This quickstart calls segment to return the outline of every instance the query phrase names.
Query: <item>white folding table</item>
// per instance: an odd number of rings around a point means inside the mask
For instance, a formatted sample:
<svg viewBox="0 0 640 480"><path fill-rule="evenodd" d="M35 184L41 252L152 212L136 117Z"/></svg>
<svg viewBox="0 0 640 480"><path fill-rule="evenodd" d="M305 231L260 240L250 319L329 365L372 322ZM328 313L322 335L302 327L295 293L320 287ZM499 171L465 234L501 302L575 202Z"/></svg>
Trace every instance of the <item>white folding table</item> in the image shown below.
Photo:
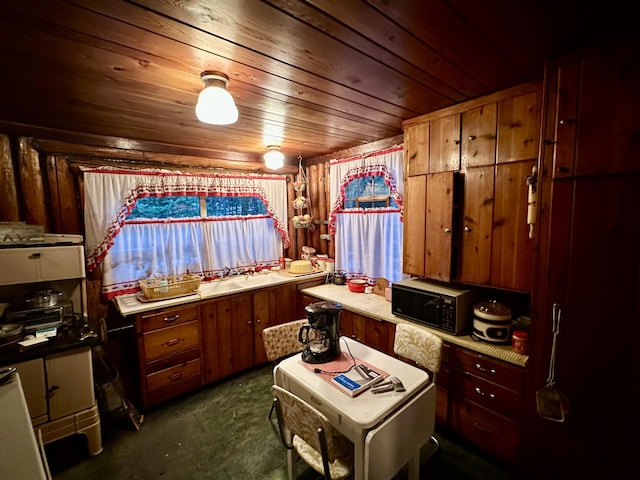
<svg viewBox="0 0 640 480"><path fill-rule="evenodd" d="M281 361L274 369L274 383L300 397L324 413L335 427L354 443L354 457L355 480L389 480L406 464L408 464L409 480L419 480L420 450L434 433L435 411L435 385L426 372L347 337L341 337L340 345L343 352L399 378L407 391L373 394L370 389L352 398L335 387L301 360L301 353ZM330 364L317 364L316 368L329 370Z"/></svg>

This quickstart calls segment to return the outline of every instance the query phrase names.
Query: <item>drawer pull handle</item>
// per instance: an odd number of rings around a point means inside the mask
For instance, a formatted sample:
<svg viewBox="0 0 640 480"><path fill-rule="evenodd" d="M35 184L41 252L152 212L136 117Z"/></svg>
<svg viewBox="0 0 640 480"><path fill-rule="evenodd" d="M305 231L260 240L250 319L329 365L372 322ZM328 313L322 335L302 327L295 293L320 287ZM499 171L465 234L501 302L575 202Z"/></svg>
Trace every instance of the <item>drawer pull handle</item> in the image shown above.
<svg viewBox="0 0 640 480"><path fill-rule="evenodd" d="M27 258L32 259L38 259L42 257L42 253L33 253Z"/></svg>
<svg viewBox="0 0 640 480"><path fill-rule="evenodd" d="M170 323L174 322L179 319L180 315L181 314L177 314L171 317L166 317L162 320L165 321L163 322Z"/></svg>
<svg viewBox="0 0 640 480"><path fill-rule="evenodd" d="M178 338L174 338L168 341L167 342L167 346L169 346L169 347L177 345L180 341L180 339Z"/></svg>
<svg viewBox="0 0 640 480"><path fill-rule="evenodd" d="M474 422L474 427L483 432L488 434L492 434L493 433L492 430L485 427L484 427L476 422Z"/></svg>
<svg viewBox="0 0 640 480"><path fill-rule="evenodd" d="M174 382L181 379L182 375L182 372L178 372L170 375L169 380L172 382Z"/></svg>
<svg viewBox="0 0 640 480"><path fill-rule="evenodd" d="M479 387L475 387L475 390L479 395L483 397L487 396L492 399L496 398L494 397L496 396L492 393L489 393L488 395L482 391Z"/></svg>
<svg viewBox="0 0 640 480"><path fill-rule="evenodd" d="M492 375L494 375L496 374L496 370L492 368L491 369L487 369L482 366L478 363L475 364L476 369L484 373L488 373Z"/></svg>

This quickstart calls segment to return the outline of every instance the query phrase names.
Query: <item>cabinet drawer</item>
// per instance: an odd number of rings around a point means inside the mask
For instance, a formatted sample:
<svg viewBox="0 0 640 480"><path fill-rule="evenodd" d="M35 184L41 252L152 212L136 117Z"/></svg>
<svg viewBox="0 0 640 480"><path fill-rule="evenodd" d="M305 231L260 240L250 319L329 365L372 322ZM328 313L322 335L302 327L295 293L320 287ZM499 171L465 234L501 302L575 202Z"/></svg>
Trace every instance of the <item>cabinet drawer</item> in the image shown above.
<svg viewBox="0 0 640 480"><path fill-rule="evenodd" d="M452 402L451 412L452 427L465 438L477 446L511 464L516 465L518 460L520 441L520 429L518 424L491 411L467 401L461 400Z"/></svg>
<svg viewBox="0 0 640 480"><path fill-rule="evenodd" d="M194 321L198 319L198 306L192 306L190 307L186 307L170 309L166 309L147 314L142 314L138 316L138 332L148 332L166 327Z"/></svg>
<svg viewBox="0 0 640 480"><path fill-rule="evenodd" d="M144 334L143 338L144 350L144 359L148 362L162 357L174 355L180 352L193 348L199 348L200 342L200 325L196 320L191 322L182 324L158 330Z"/></svg>
<svg viewBox="0 0 640 480"><path fill-rule="evenodd" d="M460 388L462 392L462 398L479 404L505 416L515 421L520 421L522 401L522 396L518 393L477 377L466 372L462 372Z"/></svg>
<svg viewBox="0 0 640 480"><path fill-rule="evenodd" d="M522 393L523 386L524 370L521 368L463 348L454 348L454 357L457 368L477 376L484 378L520 393Z"/></svg>
<svg viewBox="0 0 640 480"><path fill-rule="evenodd" d="M151 374L146 377L147 387L148 391L150 392L164 388L169 386L173 387L185 382L185 381L190 382L190 377L196 376L200 376L201 368L200 358L170 367L155 373Z"/></svg>

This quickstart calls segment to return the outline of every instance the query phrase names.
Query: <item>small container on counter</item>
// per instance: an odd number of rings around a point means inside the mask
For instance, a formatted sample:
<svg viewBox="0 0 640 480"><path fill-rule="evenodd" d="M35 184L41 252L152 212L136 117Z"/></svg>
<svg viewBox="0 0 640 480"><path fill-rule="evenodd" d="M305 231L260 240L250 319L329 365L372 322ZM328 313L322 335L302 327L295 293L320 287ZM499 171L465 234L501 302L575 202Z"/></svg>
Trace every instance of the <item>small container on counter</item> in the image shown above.
<svg viewBox="0 0 640 480"><path fill-rule="evenodd" d="M528 333L524 330L514 330L512 337L512 349L517 352L526 355L528 352Z"/></svg>
<svg viewBox="0 0 640 480"><path fill-rule="evenodd" d="M325 258L325 271L331 273L333 273L334 272L335 260L331 258L327 258L326 260Z"/></svg>

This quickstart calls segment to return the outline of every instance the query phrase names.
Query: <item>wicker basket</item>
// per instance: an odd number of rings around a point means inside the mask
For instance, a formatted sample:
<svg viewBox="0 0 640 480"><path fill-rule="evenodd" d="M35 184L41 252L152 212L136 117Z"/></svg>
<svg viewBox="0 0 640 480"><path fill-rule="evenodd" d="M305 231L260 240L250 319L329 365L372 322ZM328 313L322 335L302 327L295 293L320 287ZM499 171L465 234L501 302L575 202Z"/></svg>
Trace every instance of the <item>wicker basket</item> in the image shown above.
<svg viewBox="0 0 640 480"><path fill-rule="evenodd" d="M149 279L144 279L139 281L142 292L148 299L153 300L163 299L177 297L196 293L202 280L200 276L189 274L177 275L161 277Z"/></svg>

